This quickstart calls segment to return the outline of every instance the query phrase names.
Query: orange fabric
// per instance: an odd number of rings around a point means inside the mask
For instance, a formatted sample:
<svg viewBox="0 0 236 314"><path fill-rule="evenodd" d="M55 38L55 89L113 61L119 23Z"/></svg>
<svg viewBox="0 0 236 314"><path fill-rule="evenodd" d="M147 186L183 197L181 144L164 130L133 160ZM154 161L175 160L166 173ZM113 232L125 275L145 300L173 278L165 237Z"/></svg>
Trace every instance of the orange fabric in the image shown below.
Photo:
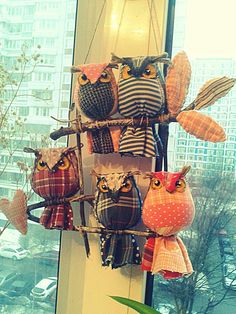
<svg viewBox="0 0 236 314"><path fill-rule="evenodd" d="M191 111L184 111L179 114L176 119L179 123L184 129L187 132L202 140L213 142L222 142L226 140L226 135L224 129L215 121L212 118L201 113L193 110L189 110Z"/></svg>
<svg viewBox="0 0 236 314"><path fill-rule="evenodd" d="M1 199L0 202L0 209L9 221L20 233L25 234L27 233L27 215L26 211L27 211L26 197L25 193L21 190L17 190L11 203L8 199Z"/></svg>
<svg viewBox="0 0 236 314"><path fill-rule="evenodd" d="M183 243L179 237L173 236L167 237L161 237L155 238L155 243L153 257L153 261L151 269L152 273L156 273L160 272L166 280L168 279L180 277L186 274L191 274L193 271L192 265L190 260L186 249Z"/></svg>
<svg viewBox="0 0 236 314"><path fill-rule="evenodd" d="M111 127L110 130L111 135L114 149L115 154L119 149L119 143L121 131L120 127ZM92 151L92 135L90 131L87 132L87 137L88 153L90 154L94 153Z"/></svg>
<svg viewBox="0 0 236 314"><path fill-rule="evenodd" d="M155 243L155 238L149 238L146 242L144 246L143 258L141 267L143 271L151 271L153 259L153 255Z"/></svg>
<svg viewBox="0 0 236 314"><path fill-rule="evenodd" d="M191 75L191 68L190 63L186 54L183 50L175 56L171 62L171 67L169 65L166 80L166 87L167 105L169 113L174 114L179 112L185 100L189 87Z"/></svg>

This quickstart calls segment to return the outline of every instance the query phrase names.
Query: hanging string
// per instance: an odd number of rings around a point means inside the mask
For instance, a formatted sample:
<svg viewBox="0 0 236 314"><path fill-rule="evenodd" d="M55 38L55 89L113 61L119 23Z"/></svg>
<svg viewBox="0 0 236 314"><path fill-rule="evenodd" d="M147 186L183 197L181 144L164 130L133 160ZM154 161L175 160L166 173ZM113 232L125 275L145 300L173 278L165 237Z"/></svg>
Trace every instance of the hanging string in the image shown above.
<svg viewBox="0 0 236 314"><path fill-rule="evenodd" d="M161 35L160 27L159 26L158 19L156 19L156 28L158 32L158 36L160 40L162 36ZM157 18L157 13L155 1L154 2L154 13Z"/></svg>
<svg viewBox="0 0 236 314"><path fill-rule="evenodd" d="M147 0L149 11L151 19L151 23L153 31L155 44L156 50L158 55L159 54L160 54L158 47L157 41L157 37L154 24L153 19L152 13L151 9L152 11L152 6L150 5L149 0ZM151 4L153 4L153 0L152 0Z"/></svg>
<svg viewBox="0 0 236 314"><path fill-rule="evenodd" d="M149 11L150 15L149 25L148 38L148 42L147 57L149 54L150 50L150 46L151 32L151 24L152 16L151 12L153 4L153 0L151 2L151 10L149 10L150 12ZM146 0L148 1L150 0Z"/></svg>
<svg viewBox="0 0 236 314"><path fill-rule="evenodd" d="M122 22L123 20L125 7L126 7L127 0L124 0L122 10L120 19L118 27L117 36L116 34L116 39L114 47L114 51L115 53L116 49L118 41L120 31Z"/></svg>
<svg viewBox="0 0 236 314"><path fill-rule="evenodd" d="M84 62L84 64L86 64L91 48L92 45L97 31L98 27L99 24L104 10L106 4L106 0L104 0L102 8L97 21L93 35L90 42L86 56Z"/></svg>

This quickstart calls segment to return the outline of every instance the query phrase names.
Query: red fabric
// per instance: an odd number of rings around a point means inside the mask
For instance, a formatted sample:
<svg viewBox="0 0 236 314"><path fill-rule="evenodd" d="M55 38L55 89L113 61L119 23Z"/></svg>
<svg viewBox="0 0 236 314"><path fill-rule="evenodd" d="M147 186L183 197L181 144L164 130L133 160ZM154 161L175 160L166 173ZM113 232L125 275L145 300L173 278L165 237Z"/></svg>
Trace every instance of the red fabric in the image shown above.
<svg viewBox="0 0 236 314"><path fill-rule="evenodd" d="M155 238L149 238L146 242L144 246L143 256L142 260L142 264L141 266L142 270L147 271L151 271L151 268L153 259L153 255L155 240Z"/></svg>

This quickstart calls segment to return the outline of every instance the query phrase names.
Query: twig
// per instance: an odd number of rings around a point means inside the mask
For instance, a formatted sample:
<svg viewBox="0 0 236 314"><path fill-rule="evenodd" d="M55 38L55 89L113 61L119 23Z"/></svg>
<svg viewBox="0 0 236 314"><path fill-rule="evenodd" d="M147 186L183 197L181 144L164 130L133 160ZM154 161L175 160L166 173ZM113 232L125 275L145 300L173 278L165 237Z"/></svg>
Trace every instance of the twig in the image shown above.
<svg viewBox="0 0 236 314"><path fill-rule="evenodd" d="M108 229L100 227L96 227L78 226L74 226L75 231L81 232L81 233L85 232L89 233L108 234L114 234L119 235L128 234L135 235L143 237L157 237L157 234L153 232L149 231L141 231L133 230L129 229L119 230Z"/></svg>
<svg viewBox="0 0 236 314"><path fill-rule="evenodd" d="M2 234L7 228L10 224L10 223L8 220L0 231L0 237Z"/></svg>

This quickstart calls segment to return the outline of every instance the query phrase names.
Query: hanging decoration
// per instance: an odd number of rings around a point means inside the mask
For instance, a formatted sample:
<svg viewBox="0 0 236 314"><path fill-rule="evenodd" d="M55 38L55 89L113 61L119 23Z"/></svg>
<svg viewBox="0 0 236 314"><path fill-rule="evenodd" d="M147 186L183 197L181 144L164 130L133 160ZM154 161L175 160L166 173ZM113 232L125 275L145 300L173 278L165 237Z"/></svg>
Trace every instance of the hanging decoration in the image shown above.
<svg viewBox="0 0 236 314"><path fill-rule="evenodd" d="M101 64L93 64L81 65L72 67L72 73L78 73L77 81L74 93L74 100L77 107L84 115L93 120L103 120L108 118L117 111L117 86L112 69L117 66L107 63ZM115 128L111 133L107 125L100 129L95 129L87 132L89 152L103 154L112 153L118 150L118 144L120 132L120 128Z"/></svg>
<svg viewBox="0 0 236 314"><path fill-rule="evenodd" d="M38 195L51 202L51 204L45 207L39 222L47 229L56 229L73 230L73 212L70 203L65 201L65 197L73 196L79 189L79 182L78 161L75 152L75 148L69 148L43 148L35 150L29 148L25 148L25 152L32 152L36 155L31 181L32 188Z"/></svg>
<svg viewBox="0 0 236 314"><path fill-rule="evenodd" d="M22 234L25 235L27 232L27 198L24 192L23 191L18 189L15 193L12 202L7 199L0 199L0 209L6 217L11 224Z"/></svg>
<svg viewBox="0 0 236 314"><path fill-rule="evenodd" d="M111 268L117 268L129 264L140 264L141 262L139 248L133 235L129 234L119 234L109 233L109 229L116 230L130 229L137 225L141 218L141 197L133 175L138 173L136 172L120 173L102 174L98 174L93 170L93 175L97 176L97 190L95 195L94 212L97 219L107 230L107 234L101 234L100 239L102 263L102 266L111 266Z"/></svg>
<svg viewBox="0 0 236 314"><path fill-rule="evenodd" d="M180 172L172 173L163 171L159 172L153 172L146 175L150 180L150 185L143 204L142 217L144 224L151 230L157 233L157 238L149 238L145 245L142 263L142 269L156 273L162 274L165 279L177 278L189 274L193 272L192 266L186 249L182 241L177 235L178 232L191 225L194 217L195 209L193 201L189 187L184 177L191 168L186 165Z"/></svg>
<svg viewBox="0 0 236 314"><path fill-rule="evenodd" d="M147 56L148 57L125 58L120 58L112 54L112 62L117 63L121 63L120 78L118 84L118 97L119 111L122 116L132 118L140 117L141 119L146 118L153 117L164 112L165 101L164 84L164 80L157 63L170 63L166 53L159 56L155 57ZM135 127L133 126L125 126L121 134L119 152L123 155L150 157L154 157L158 155L157 143L154 138L152 127L142 126Z"/></svg>

